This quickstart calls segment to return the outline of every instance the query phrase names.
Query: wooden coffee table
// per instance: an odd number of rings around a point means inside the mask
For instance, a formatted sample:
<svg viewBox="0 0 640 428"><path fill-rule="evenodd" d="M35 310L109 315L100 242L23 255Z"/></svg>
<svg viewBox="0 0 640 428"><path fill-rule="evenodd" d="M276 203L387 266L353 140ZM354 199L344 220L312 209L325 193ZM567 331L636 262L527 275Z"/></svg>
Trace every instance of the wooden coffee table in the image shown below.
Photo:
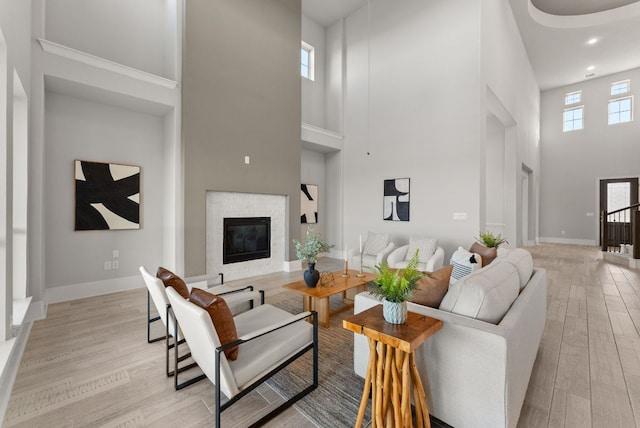
<svg viewBox="0 0 640 428"><path fill-rule="evenodd" d="M313 310L317 311L319 324L325 327L329 327L330 316L353 307L353 300L347 297L347 290L356 289L356 293L367 290L367 283L375 279L377 275L370 273L365 273L365 276L360 278L356 277L357 270L349 270L349 278L342 278L343 271L339 271L333 272L333 285L329 286L321 285L320 281L316 287L307 287L306 283L302 280L290 283L283 286L283 287L301 294L303 299L303 311L308 311ZM342 299L345 305L333 311L330 311L329 304L329 297L342 292Z"/></svg>

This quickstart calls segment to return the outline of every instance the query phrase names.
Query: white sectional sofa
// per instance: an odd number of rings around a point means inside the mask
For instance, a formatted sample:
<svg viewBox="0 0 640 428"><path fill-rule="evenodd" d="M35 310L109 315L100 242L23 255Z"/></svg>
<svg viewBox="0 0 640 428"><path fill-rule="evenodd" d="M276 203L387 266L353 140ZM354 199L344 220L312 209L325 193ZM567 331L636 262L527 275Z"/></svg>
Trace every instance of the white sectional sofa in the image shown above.
<svg viewBox="0 0 640 428"><path fill-rule="evenodd" d="M491 428L516 427L546 320L546 270L534 268L530 254L525 249L510 250L485 267L451 285L438 309L409 303L408 310L443 320L442 329L424 343L416 352L416 363L426 392L429 409L432 415L456 428L483 427ZM354 370L359 375L365 377L369 353L367 342L363 335L354 334ZM355 314L381 303L366 291L355 296Z"/></svg>

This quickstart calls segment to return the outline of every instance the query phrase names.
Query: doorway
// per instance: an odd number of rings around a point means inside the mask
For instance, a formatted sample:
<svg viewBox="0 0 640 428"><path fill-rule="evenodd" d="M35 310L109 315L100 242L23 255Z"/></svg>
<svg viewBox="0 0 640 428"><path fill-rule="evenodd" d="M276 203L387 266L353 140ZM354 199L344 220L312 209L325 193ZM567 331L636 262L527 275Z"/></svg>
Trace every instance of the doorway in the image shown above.
<svg viewBox="0 0 640 428"><path fill-rule="evenodd" d="M638 177L628 178L604 179L600 180L600 184L599 213L605 211L609 213L638 203ZM623 237L630 234L630 223L631 221L629 212L620 212L615 222L617 224L612 226L614 222L604 221L600 221L599 232L600 242L600 246L603 246L602 238L603 234L602 226L606 222L610 230L614 226L615 230L610 231L609 236L617 235Z"/></svg>

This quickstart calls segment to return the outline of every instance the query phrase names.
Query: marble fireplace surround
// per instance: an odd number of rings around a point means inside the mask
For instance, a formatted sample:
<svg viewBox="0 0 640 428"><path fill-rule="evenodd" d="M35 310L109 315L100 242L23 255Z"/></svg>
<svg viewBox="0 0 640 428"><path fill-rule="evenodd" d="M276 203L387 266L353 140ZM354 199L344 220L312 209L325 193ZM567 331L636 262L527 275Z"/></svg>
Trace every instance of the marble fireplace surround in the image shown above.
<svg viewBox="0 0 640 428"><path fill-rule="evenodd" d="M272 195L231 192L209 191L206 194L206 260L207 274L224 273L225 280L232 280L270 273L283 271L285 264L285 240L287 227L286 220L286 195ZM271 217L271 257L269 258L227 264L223 264L223 221L224 217Z"/></svg>

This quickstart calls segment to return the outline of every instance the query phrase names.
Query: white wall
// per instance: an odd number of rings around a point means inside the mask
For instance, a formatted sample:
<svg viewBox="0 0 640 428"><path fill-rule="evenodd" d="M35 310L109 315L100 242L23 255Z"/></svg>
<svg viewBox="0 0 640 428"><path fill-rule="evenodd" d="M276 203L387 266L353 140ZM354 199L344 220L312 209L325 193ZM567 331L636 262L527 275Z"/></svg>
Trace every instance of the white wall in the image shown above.
<svg viewBox="0 0 640 428"><path fill-rule="evenodd" d="M166 11L174 1L140 0L133 2L126 0L92 1L80 0L46 0L45 37L49 40L87 53L154 74L175 79L175 63L165 63L165 56L171 58L171 50L174 46L166 43L165 31L167 26Z"/></svg>
<svg viewBox="0 0 640 428"><path fill-rule="evenodd" d="M302 40L314 47L314 66L315 72L314 81L301 77L302 91L302 122L307 123L322 128L326 128L325 113L325 29L317 23L302 14Z"/></svg>
<svg viewBox="0 0 640 428"><path fill-rule="evenodd" d="M14 214L12 209L14 185L13 178L13 156L14 144L24 144L24 139L17 135L20 141L14 143L14 120L22 123L23 107L30 95L31 61L29 48L31 23L31 3L0 0L0 170L0 343L12 337L11 331L13 300L13 256L12 243ZM18 78L23 83L17 85L22 93L14 93L14 78ZM3 357L7 357L0 354L0 369L3 369ZM24 147L16 147L19 152L24 151ZM14 105L19 110L14 116ZM3 406L2 400L0 400L0 414ZM22 129L17 132L21 134Z"/></svg>
<svg viewBox="0 0 640 428"><path fill-rule="evenodd" d="M95 24L98 29L77 22L77 12L61 13L57 8L59 1L34 0L32 18L32 88L30 116L29 282L34 301L48 302L73 299L142 286L136 267L144 263L150 270L161 264L181 273L182 247L172 244L182 239L183 229L176 226L182 209L177 167L180 163L180 87L169 79L147 74L151 72L166 77L179 76L180 60L181 6L172 0L157 2L149 16L159 16L159 21L151 23L141 7L134 6L130 13L105 12L113 3L101 0L90 2L95 8L88 15L88 22L97 19L96 12L104 11L104 22ZM143 166L142 175L143 185L155 184L154 188L142 191L143 240L128 239L130 231L119 231L103 239L89 240L90 232L81 238L72 232L68 242L66 234L73 229L73 217L63 216L57 209L69 214L69 192L74 189L67 184L52 189L48 174L62 174L56 180L73 180L66 172L73 159L91 156L88 160L134 163ZM74 272L69 267L71 256L60 255L59 246L66 242L76 243L82 265ZM49 51L38 40L48 38L83 52ZM104 271L104 260L111 260L114 248L120 251L119 270ZM53 200L59 197L66 201L64 207L55 209L59 222L51 222ZM118 28L118 35L110 38L103 33ZM58 6L64 10L79 2L67 2ZM63 154L51 150L57 144L62 145ZM140 249L144 255L138 258L129 256ZM134 61L148 61L149 68ZM105 68L104 59L115 62ZM69 129L59 124L69 120ZM145 163L154 164L146 172ZM163 192L164 186L172 186L169 191ZM83 11L84 5L78 5L78 11ZM111 56L110 52L118 53L119 57ZM140 68L141 73L128 67ZM149 222L145 216L154 216ZM154 228L153 236L147 234Z"/></svg>
<svg viewBox="0 0 640 428"><path fill-rule="evenodd" d="M498 109L503 112L502 122L506 128L505 140L506 204L506 232L502 236L507 238L512 246L522 246L522 220L527 217L522 214L522 191L520 182L523 165L532 172L534 195L533 199L537 199L538 185L540 175L539 146L539 136L540 104L539 89L525 49L508 2L498 2L491 0L483 0L482 5L482 56L482 92L486 109L490 111L493 103L499 103ZM537 216L528 216L535 230L537 228ZM532 211L538 213L537 207L533 207ZM488 92L495 99L489 99Z"/></svg>
<svg viewBox="0 0 640 428"><path fill-rule="evenodd" d="M640 126L638 111L634 112L635 121L608 126L608 100L612 98L610 94L610 84L622 80L631 79L631 93L635 98L637 110L640 93L640 68L547 91L541 94L541 168L540 237L552 241L566 240L570 242L595 244L600 240L597 235L599 218L598 209L599 191L597 187L600 179L640 176L640 145L638 141ZM584 109L584 130L562 132L562 118L565 93L582 90ZM593 212L593 216L586 215Z"/></svg>
<svg viewBox="0 0 640 428"><path fill-rule="evenodd" d="M45 149L45 245L46 261L45 268L46 288L50 288L110 280L120 277L136 276L138 266L144 265L150 270L156 269L162 259L163 227L163 187L158 184L163 182L163 161L164 125L161 117L135 112L47 91L45 106L45 134L47 138ZM74 159L135 165L141 166L141 230L99 231L74 231L75 188L73 172ZM112 250L119 250L119 270L104 270L104 262L113 259Z"/></svg>
<svg viewBox="0 0 640 428"><path fill-rule="evenodd" d="M433 1L407 0L401 4L374 0L371 4L371 20L368 26L366 6L346 19L347 76L346 87L344 159L344 230L350 248L357 247L359 234L366 235L367 231L389 232L397 243L407 242L410 233L437 237L449 255L456 245L469 245L477 233L480 217L479 208L480 142L482 138L481 123L485 118L480 106L480 41L479 3L469 1ZM410 222L382 221L383 179L411 178ZM467 213L467 221L453 221L454 212ZM368 35L370 31L371 73L368 77ZM369 95L370 95L370 132L367 131ZM370 76L370 94L367 83Z"/></svg>
<svg viewBox="0 0 640 428"><path fill-rule="evenodd" d="M343 131L343 121L344 107L343 103L344 89L345 52L344 47L344 20L340 20L326 29L326 77L325 81L326 91L326 106L325 104L326 116L325 127L330 130L342 135Z"/></svg>

